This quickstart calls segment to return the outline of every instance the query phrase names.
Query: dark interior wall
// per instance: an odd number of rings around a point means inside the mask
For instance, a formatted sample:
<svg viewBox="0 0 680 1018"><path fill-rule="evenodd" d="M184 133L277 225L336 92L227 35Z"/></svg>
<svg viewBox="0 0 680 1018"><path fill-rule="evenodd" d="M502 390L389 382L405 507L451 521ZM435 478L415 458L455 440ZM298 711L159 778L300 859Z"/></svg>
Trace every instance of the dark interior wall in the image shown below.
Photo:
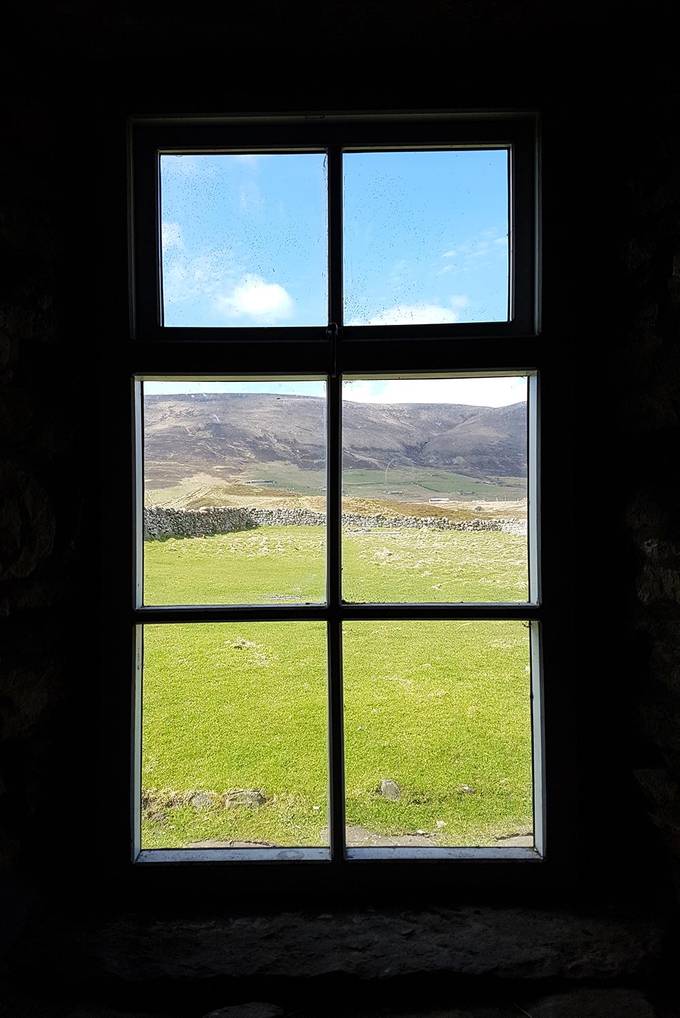
<svg viewBox="0 0 680 1018"><path fill-rule="evenodd" d="M103 614L118 575L106 571L124 551L112 526L110 476L125 477L123 420L128 393L115 390L116 347L127 338L125 239L125 117L131 113L210 113L270 110L469 108L538 110L543 122L545 338L555 347L544 396L551 443L545 450L550 495L545 542L555 603L561 606L551 695L564 720L554 733L553 776L566 804L561 828L553 829L560 872L539 891L555 903L575 895L588 904L663 902L678 883L680 860L680 666L680 558L676 467L680 434L680 142L677 131L680 97L674 56L664 51L664 6L645 5L623 25L610 6L490 4L268 6L178 13L157 9L55 5L41 18L19 12L7 40L0 224L5 262L0 313L0 430L3 436L0 576L2 752L0 788L2 890L8 931L65 892L75 909L139 892L117 863L127 835L110 823L126 793L127 759L119 737L127 718L110 684L128 682L124 656L112 653L106 638L125 618ZM489 881L486 897L511 893Z"/></svg>

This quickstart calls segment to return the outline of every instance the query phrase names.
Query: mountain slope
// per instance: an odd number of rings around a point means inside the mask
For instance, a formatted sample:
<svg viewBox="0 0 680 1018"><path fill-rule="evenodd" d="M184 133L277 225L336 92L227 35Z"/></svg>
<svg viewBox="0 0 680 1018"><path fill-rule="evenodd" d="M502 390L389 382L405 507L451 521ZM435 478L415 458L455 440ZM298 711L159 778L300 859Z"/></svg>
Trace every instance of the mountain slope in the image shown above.
<svg viewBox="0 0 680 1018"><path fill-rule="evenodd" d="M285 462L301 470L321 470L325 463L325 402L318 397L265 394L215 393L147 396L144 401L145 466L148 480L160 487L199 472L255 476L258 464ZM419 468L445 468L474 477L505 476L519 477L526 475L526 403L499 408L475 407L450 404L368 404L345 402L343 418L343 462L346 469L357 468L384 470L390 465Z"/></svg>

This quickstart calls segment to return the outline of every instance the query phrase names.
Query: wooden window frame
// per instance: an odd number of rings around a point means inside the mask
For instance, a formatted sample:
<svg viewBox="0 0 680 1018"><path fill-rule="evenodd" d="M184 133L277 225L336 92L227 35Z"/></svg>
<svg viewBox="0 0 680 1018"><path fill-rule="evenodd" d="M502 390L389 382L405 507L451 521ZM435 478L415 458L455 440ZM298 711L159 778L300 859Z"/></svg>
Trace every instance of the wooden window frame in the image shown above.
<svg viewBox="0 0 680 1018"><path fill-rule="evenodd" d="M545 860L547 803L544 760L545 734L543 640L546 616L541 579L540 519L541 384L546 355L540 334L538 122L534 114L483 115L421 114L376 116L227 118L214 122L133 119L128 123L130 332L123 369L132 390L133 494L130 517L133 686L131 729L132 786L130 835L131 857L134 864L253 864L330 863L334 872L351 870L358 864L381 867L385 863L479 864L492 862L498 867ZM349 848L345 845L342 674L342 623L357 619L523 620L530 624L535 848ZM341 594L341 521L342 377L438 376L528 374L529 524L529 600L520 604L347 604ZM144 625L242 621L320 620L327 625L328 640L330 796L329 800L330 848L146 850L140 846L142 633ZM142 490L141 381L190 378L207 380L227 377L320 376L327 379L328 433L327 603L323 605L147 607L142 604L141 585L143 525ZM241 152L328 152L328 323L319 327L191 328L165 327L162 323L162 290L160 272L159 156L163 153ZM343 323L342 155L344 151L480 148L508 148L510 155L510 312L507 322L433 325L347 326Z"/></svg>

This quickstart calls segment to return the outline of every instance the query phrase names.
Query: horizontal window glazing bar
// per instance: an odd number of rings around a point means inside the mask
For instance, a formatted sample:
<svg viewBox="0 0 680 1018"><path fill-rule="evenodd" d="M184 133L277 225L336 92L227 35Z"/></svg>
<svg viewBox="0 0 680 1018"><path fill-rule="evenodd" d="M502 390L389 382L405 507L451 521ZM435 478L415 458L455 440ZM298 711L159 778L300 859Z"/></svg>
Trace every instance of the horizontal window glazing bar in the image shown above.
<svg viewBox="0 0 680 1018"><path fill-rule="evenodd" d="M481 846L477 847L415 847L391 846L385 847L347 848L345 859L351 862L402 862L406 860L413 862L451 861L449 860L484 862L494 862L541 861L541 854L533 847L510 847L502 848Z"/></svg>
<svg viewBox="0 0 680 1018"><path fill-rule="evenodd" d="M344 861L352 863L398 862L425 863L455 861L493 863L540 862L543 858L535 848L521 847L496 848L492 847L394 847L347 848ZM325 848L261 848L245 849L239 848L217 849L149 849L140 851L134 861L139 864L149 865L204 864L236 863L241 864L268 862L273 863L326 863L331 861L331 851Z"/></svg>
<svg viewBox="0 0 680 1018"><path fill-rule="evenodd" d="M297 377L330 374L333 370L334 346L330 340L308 343L291 338L288 342L268 342L256 345L244 342L229 342L228 348L213 342L197 341L193 344L138 342L127 350L115 351L106 358L106 371L120 370L130 375L170 378L174 375L182 377L200 377L208 381L209 376L260 375L268 379L278 374ZM542 368L550 359L541 342L535 339L505 340L492 337L479 342L466 337L453 341L445 339L410 338L390 346L388 362L385 341L371 338L360 342L336 343L337 368L340 373L363 375L370 373L392 376L407 372L417 375L460 373L479 375L487 372L528 373Z"/></svg>
<svg viewBox="0 0 680 1018"><path fill-rule="evenodd" d="M272 847L273 848L182 849L147 849L140 851L134 861L143 864L183 864L189 862L193 864L229 862L249 863L268 862L321 863L330 861L331 856L330 849L326 848L293 847L289 848Z"/></svg>
<svg viewBox="0 0 680 1018"><path fill-rule="evenodd" d="M468 116L448 115L434 120L420 115L400 118L365 117L365 124L355 117L322 118L315 122L314 115L306 116L303 123L277 118L276 122L264 123L244 118L226 125L198 123L174 124L137 119L131 123L133 142L138 152L191 153L266 152L273 151L290 152L317 151L331 145L341 145L344 150L380 150L394 148L420 148L427 149L467 147L499 147L512 145L530 148L534 140L536 129L536 116L530 113L524 116L488 115L481 117L476 113Z"/></svg>
<svg viewBox="0 0 680 1018"><path fill-rule="evenodd" d="M529 621L542 618L540 606L527 603L497 603L490 604L343 604L336 608L327 605L275 606L194 606L140 607L133 610L132 617L133 624L172 624L238 621L315 621L340 620L344 621L365 620L447 620L491 620L498 619Z"/></svg>
<svg viewBox="0 0 680 1018"><path fill-rule="evenodd" d="M148 338L152 342L158 341L163 343L192 342L225 343L234 344L247 342L252 343L280 342L290 340L307 343L325 342L328 337L328 326L316 326L227 327L173 326L163 326L150 333Z"/></svg>
<svg viewBox="0 0 680 1018"><path fill-rule="evenodd" d="M471 322L443 324L352 326L341 326L336 322L340 341L347 343L372 341L445 340L473 339L477 341L489 339L531 338L533 330L529 321L518 318L507 322ZM204 342L223 344L282 342L322 343L328 339L328 326L216 327L180 326L159 326L145 329L141 342L162 343Z"/></svg>

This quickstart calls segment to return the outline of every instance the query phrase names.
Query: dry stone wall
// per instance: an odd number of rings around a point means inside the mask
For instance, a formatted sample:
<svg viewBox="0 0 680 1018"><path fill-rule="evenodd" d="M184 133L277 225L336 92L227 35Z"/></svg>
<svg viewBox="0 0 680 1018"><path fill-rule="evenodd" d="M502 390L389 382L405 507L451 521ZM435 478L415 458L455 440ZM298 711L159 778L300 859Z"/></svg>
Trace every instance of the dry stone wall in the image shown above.
<svg viewBox="0 0 680 1018"><path fill-rule="evenodd" d="M300 508L246 508L212 507L197 509L183 509L152 506L144 508L144 535L146 540L157 540L172 537L201 537L247 530L262 526L302 526L306 525L321 526L326 524L326 513ZM342 521L346 527L363 530L383 528L401 528L467 531L500 531L517 534L526 534L526 521L519 518L503 520L493 519L454 520L443 517L420 517L406 516L343 514Z"/></svg>

